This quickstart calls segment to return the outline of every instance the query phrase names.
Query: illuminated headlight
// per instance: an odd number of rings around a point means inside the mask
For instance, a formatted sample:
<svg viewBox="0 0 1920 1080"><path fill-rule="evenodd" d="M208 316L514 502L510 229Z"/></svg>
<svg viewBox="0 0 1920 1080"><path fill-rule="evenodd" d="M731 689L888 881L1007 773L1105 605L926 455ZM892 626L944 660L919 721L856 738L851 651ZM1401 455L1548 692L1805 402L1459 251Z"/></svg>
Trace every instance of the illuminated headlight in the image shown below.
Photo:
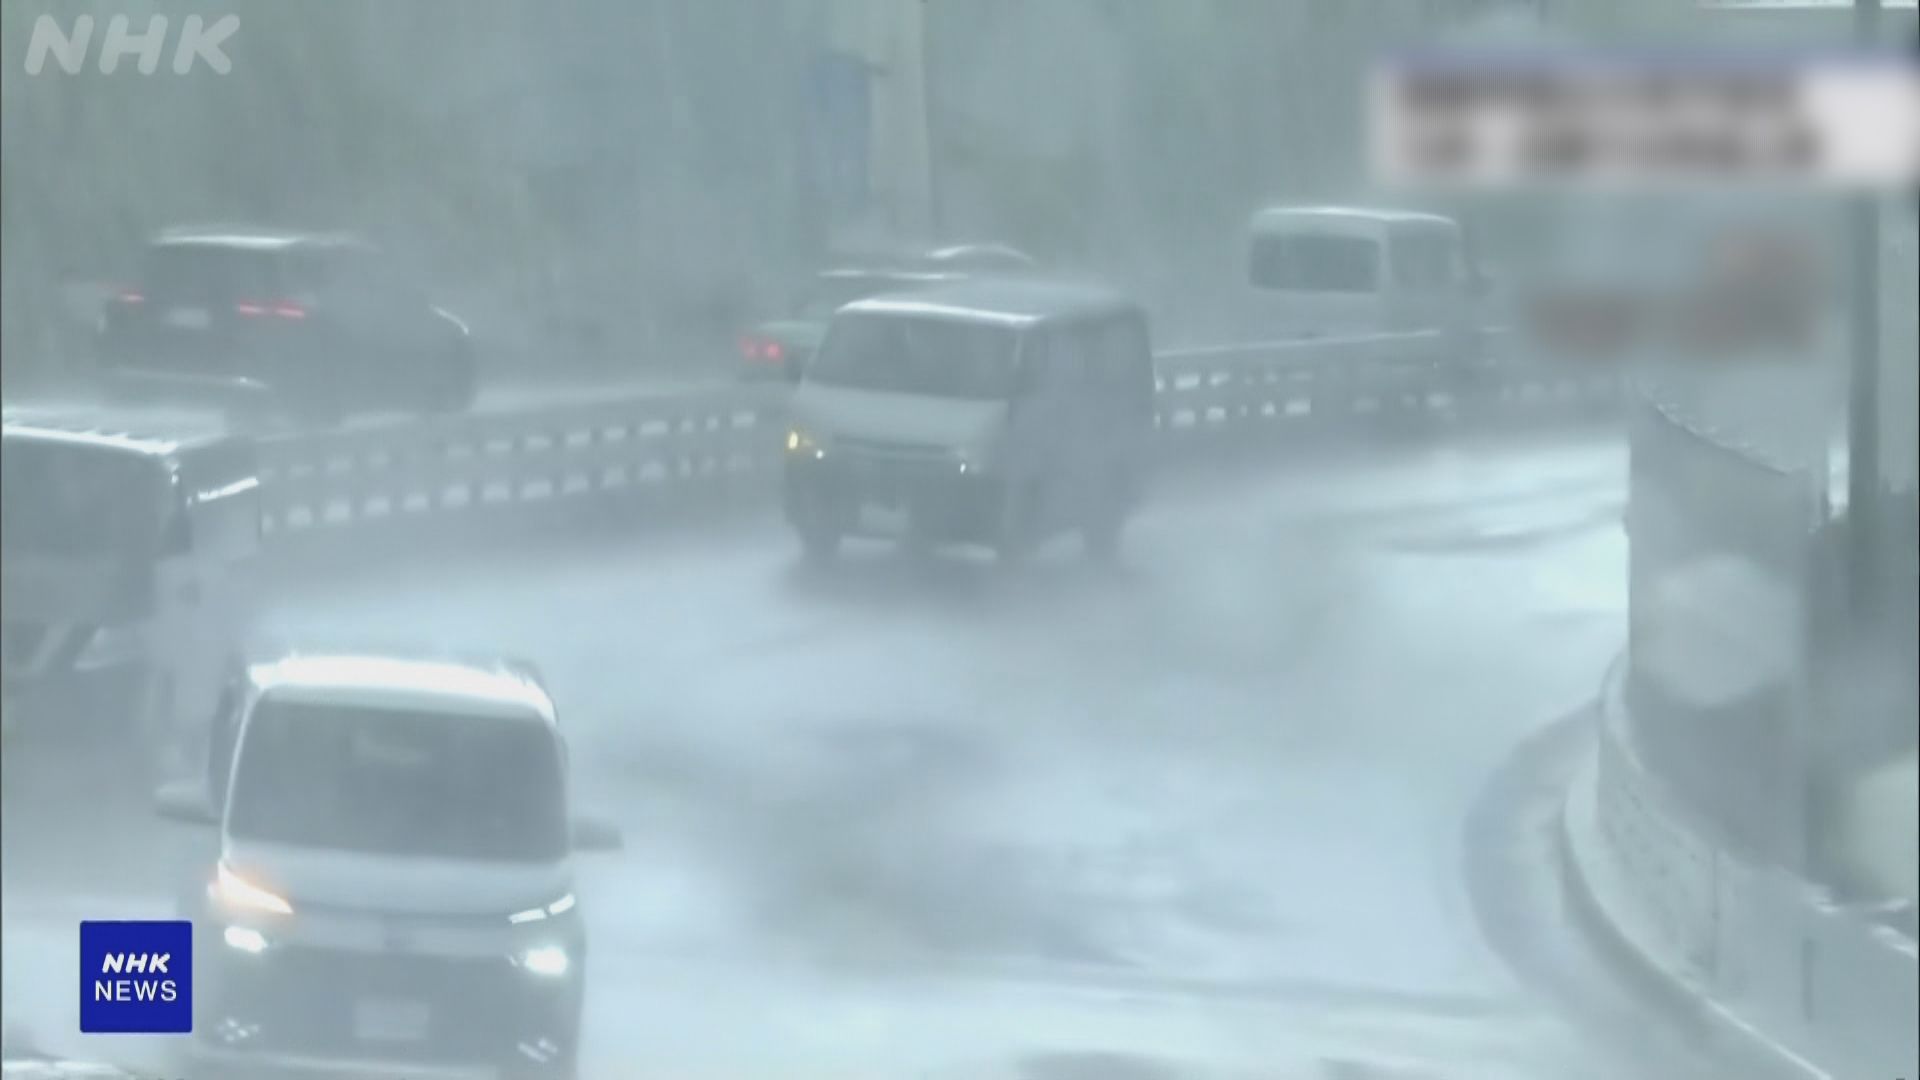
<svg viewBox="0 0 1920 1080"><path fill-rule="evenodd" d="M292 914L291 905L284 897L242 876L222 861L217 868L215 880L207 887L210 899L227 907L280 915Z"/></svg>
<svg viewBox="0 0 1920 1080"><path fill-rule="evenodd" d="M789 430L785 445L788 453L798 455L809 455L817 458L824 456L824 450L811 433L797 427Z"/></svg>
<svg viewBox="0 0 1920 1080"><path fill-rule="evenodd" d="M128 626L105 626L95 631L73 661L74 668L81 671L91 671L114 667L137 660L145 649L142 636L137 628Z"/></svg>
<svg viewBox="0 0 1920 1080"><path fill-rule="evenodd" d="M546 945L527 949L521 952L516 959L517 964L527 971L538 976L554 978L564 976L570 968L570 959L565 949L555 945Z"/></svg>
<svg viewBox="0 0 1920 1080"><path fill-rule="evenodd" d="M959 473L966 474L977 474L987 471L992 455L989 445L973 445L959 448L953 451L952 458Z"/></svg>
<svg viewBox="0 0 1920 1080"><path fill-rule="evenodd" d="M227 926L223 933L223 940L229 947L245 953L256 954L263 952L267 947L267 942L263 934L253 928L241 926Z"/></svg>

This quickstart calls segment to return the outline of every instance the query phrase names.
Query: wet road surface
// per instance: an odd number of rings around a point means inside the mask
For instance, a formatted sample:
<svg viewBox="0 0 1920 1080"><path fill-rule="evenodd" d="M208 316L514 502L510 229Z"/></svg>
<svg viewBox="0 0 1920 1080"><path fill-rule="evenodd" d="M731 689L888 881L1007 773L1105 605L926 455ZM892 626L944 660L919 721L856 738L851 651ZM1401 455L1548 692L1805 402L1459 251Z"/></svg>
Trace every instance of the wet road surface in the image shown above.
<svg viewBox="0 0 1920 1080"><path fill-rule="evenodd" d="M1609 1080L1638 1070L1518 981L1482 938L1461 873L1463 824L1479 792L1518 743L1590 698L1625 633L1624 447L1598 436L1485 440L1275 461L1220 477L1166 476L1115 569L1085 564L1069 542L1012 576L975 557L923 559L853 545L840 567L808 572L771 515L703 534L580 537L548 547L465 552L315 581L289 572L276 586L271 630L292 639L410 641L526 655L544 669L573 744L578 809L619 821L627 850L583 859L582 904L593 934L586 1077L1523 1077ZM164 911L169 863L190 840L144 818L137 793L78 793L58 769L9 762L5 820L6 1013L75 1046L74 923L80 918ZM124 1059L157 1052L150 1042L91 1047Z"/></svg>

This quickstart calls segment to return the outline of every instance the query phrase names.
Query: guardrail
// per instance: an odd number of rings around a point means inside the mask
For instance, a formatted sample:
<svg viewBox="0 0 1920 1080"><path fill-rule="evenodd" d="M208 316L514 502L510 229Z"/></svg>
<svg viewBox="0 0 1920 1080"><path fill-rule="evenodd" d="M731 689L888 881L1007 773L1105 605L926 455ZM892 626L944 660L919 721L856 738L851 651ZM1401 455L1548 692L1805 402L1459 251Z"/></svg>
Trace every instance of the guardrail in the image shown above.
<svg viewBox="0 0 1920 1080"><path fill-rule="evenodd" d="M1567 808L1568 847L1587 905L1637 963L1707 1012L1728 1053L1777 1073L1816 1079L1917 1076L1913 1023L1920 1006L1920 957L1913 939L1878 921L1869 909L1835 903L1820 889L1780 868L1741 856L1736 845L1693 809L1640 759L1616 666L1603 696L1598 752L1584 791L1578 784Z"/></svg>
<svg viewBox="0 0 1920 1080"><path fill-rule="evenodd" d="M779 386L734 386L667 396L633 397L501 415L457 417L393 426L269 437L262 440L267 529L276 533L333 528L490 505L674 491L768 472L778 464L787 390ZM1350 427L1358 416L1448 409L1464 401L1532 407L1545 402L1609 399L1617 386L1612 376L1531 369L1497 355L1466 366L1444 363L1445 338L1436 332L1349 339L1268 343L1170 351L1157 354L1157 426L1170 441L1224 432L1324 430Z"/></svg>

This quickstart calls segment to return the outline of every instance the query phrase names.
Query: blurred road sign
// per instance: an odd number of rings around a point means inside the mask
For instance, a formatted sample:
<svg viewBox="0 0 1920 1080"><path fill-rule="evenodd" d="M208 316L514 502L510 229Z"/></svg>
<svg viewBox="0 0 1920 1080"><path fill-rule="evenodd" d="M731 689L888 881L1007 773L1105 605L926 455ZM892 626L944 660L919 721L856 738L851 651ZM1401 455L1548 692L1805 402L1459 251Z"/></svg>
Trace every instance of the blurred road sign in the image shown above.
<svg viewBox="0 0 1920 1080"><path fill-rule="evenodd" d="M1851 10L1856 0L1697 0L1699 6L1707 9L1734 10L1738 9L1772 11L1815 10ZM1915 10L1917 0L1881 0L1881 7L1885 10Z"/></svg>
<svg viewBox="0 0 1920 1080"><path fill-rule="evenodd" d="M1429 50L1393 58L1376 70L1373 88L1373 148L1376 173L1386 183L1492 188L1540 185L1657 186L1747 183L1880 188L1912 184L1920 174L1920 70L1899 52L1546 50L1510 49Z"/></svg>
<svg viewBox="0 0 1920 1080"><path fill-rule="evenodd" d="M808 105L809 156L816 185L840 209L859 209L866 205L870 196L872 105L872 73L866 61L850 53L835 50L819 53L811 66Z"/></svg>

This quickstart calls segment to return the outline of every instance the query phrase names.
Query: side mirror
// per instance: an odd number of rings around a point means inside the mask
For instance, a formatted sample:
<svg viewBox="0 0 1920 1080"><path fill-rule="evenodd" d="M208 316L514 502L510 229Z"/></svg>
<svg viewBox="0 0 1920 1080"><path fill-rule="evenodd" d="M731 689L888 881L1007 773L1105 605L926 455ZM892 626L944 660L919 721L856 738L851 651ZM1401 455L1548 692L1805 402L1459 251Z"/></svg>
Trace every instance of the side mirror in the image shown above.
<svg viewBox="0 0 1920 1080"><path fill-rule="evenodd" d="M205 826L218 825L219 815L200 786L193 783L173 783L159 788L154 794L154 808L156 815L162 819L182 824Z"/></svg>
<svg viewBox="0 0 1920 1080"><path fill-rule="evenodd" d="M571 825L571 846L575 851L590 852L618 851L623 848L624 840L618 827L609 822L591 818L576 818Z"/></svg>

